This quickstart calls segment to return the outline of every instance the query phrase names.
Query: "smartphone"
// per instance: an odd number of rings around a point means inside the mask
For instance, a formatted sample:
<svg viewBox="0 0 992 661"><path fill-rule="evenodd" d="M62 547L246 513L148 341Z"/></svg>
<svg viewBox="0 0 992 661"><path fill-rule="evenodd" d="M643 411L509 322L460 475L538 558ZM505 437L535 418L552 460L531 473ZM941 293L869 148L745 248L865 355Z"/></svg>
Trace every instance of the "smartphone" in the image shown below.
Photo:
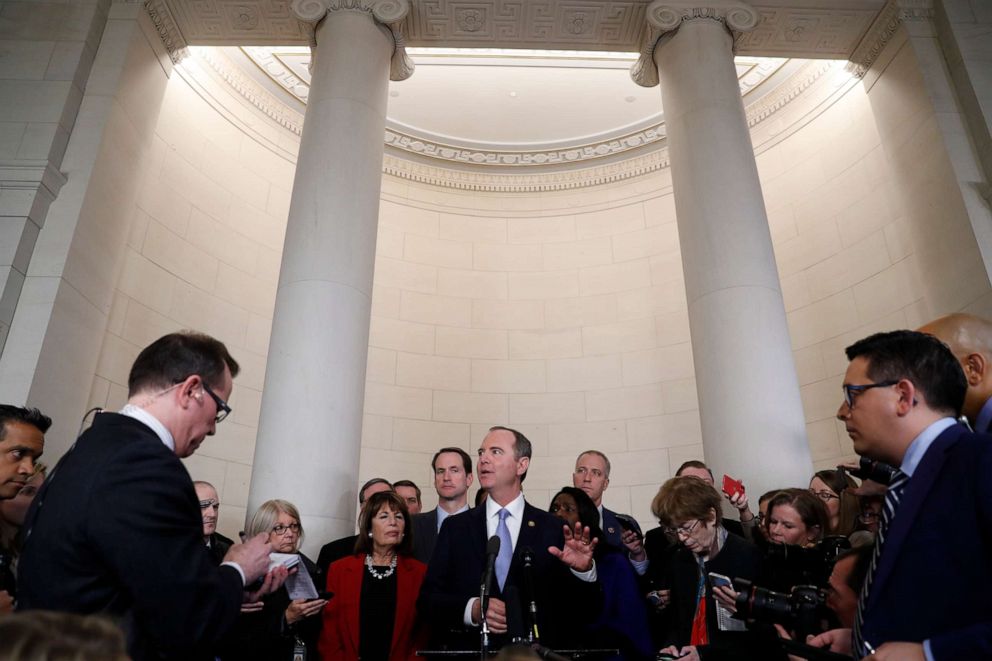
<svg viewBox="0 0 992 661"><path fill-rule="evenodd" d="M741 480L735 480L728 475L723 475L723 484L722 488L724 493L729 497L733 497L745 493L745 488Z"/></svg>
<svg viewBox="0 0 992 661"><path fill-rule="evenodd" d="M712 587L728 587L732 588L733 586L732 580L726 576L718 573L710 572L708 575Z"/></svg>
<svg viewBox="0 0 992 661"><path fill-rule="evenodd" d="M334 595L334 593L330 591L318 591L318 597L315 599L330 600Z"/></svg>

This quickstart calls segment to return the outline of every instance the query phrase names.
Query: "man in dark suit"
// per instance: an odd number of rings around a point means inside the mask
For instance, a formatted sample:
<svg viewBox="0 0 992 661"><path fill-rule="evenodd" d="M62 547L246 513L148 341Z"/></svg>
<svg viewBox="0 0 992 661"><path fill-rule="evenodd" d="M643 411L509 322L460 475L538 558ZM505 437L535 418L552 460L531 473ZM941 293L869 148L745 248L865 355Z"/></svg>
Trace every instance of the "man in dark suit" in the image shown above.
<svg viewBox="0 0 992 661"><path fill-rule="evenodd" d="M920 332L932 334L946 344L956 356L964 371L968 386L962 411L975 431L985 433L992 431L992 321L971 314L956 313L937 318L920 328Z"/></svg>
<svg viewBox="0 0 992 661"><path fill-rule="evenodd" d="M876 334L847 347L849 365L843 381L844 399L836 416L843 422L858 454L899 467L889 486L876 548L859 599L854 628L834 630L811 639L811 644L879 661L888 659L911 660L988 659L992 651L992 536L992 436L973 433L956 421L965 397L966 379L953 353L936 338L910 330Z"/></svg>
<svg viewBox="0 0 992 661"><path fill-rule="evenodd" d="M426 564L431 558L438 534L444 521L450 516L468 510L467 492L473 481L471 457L463 449L455 447L446 447L438 451L431 460L435 486L438 496L438 506L433 510L413 516L414 534L414 557Z"/></svg>
<svg viewBox="0 0 992 661"><path fill-rule="evenodd" d="M267 573L269 548L265 534L230 549L221 568L215 567L203 543L202 519L194 486L180 458L190 456L230 410L224 400L230 396L238 366L221 342L199 333L174 333L159 339L139 354L129 374L129 401L119 414L102 412L57 465L33 501L25 523L25 542L19 566L19 608L57 610L84 614L101 613L118 620L127 635L129 655L135 660L212 658L211 648L232 625L245 598L243 589ZM280 568L267 575L262 591L273 589L285 579L286 571Z"/></svg>
<svg viewBox="0 0 992 661"><path fill-rule="evenodd" d="M358 535L350 535L330 542L321 547L316 564L322 576L327 576L329 567L333 562L353 554ZM368 498L375 493L394 490L392 485L387 479L376 477L365 482L359 490L359 516L362 507ZM319 585L317 589L322 589Z"/></svg>
<svg viewBox="0 0 992 661"><path fill-rule="evenodd" d="M538 608L538 627L542 642L553 647L574 646L574 636L582 630L582 623L597 615L598 585L595 581L594 542L590 540L588 528L562 526L561 520L524 502L522 483L530 463L531 443L522 433L502 427L493 427L482 442L477 467L479 483L489 493L485 505L448 518L441 529L418 602L418 610L431 620L436 643L452 649L477 649L483 613L494 636L494 649L505 641L508 627L522 605L533 600ZM491 597L484 614L479 599L480 578L486 565L487 540L495 536L500 538L499 554L496 558ZM524 568L525 549L533 555L533 571L529 574ZM509 635L525 635L525 624ZM533 593L526 588L530 578L533 583ZM522 595L517 604L511 597L515 594Z"/></svg>
<svg viewBox="0 0 992 661"><path fill-rule="evenodd" d="M220 504L218 493L213 485L205 481L195 481L194 485L199 503L203 524L203 539L210 555L218 566L222 563L227 552L233 544L233 541L217 531L217 523Z"/></svg>

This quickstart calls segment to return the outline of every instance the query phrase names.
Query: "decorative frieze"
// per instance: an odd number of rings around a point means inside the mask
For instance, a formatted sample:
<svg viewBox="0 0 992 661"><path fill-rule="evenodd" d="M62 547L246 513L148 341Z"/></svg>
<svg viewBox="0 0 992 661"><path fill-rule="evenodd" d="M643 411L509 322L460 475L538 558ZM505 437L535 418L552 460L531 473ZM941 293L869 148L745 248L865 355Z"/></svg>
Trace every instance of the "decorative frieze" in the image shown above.
<svg viewBox="0 0 992 661"><path fill-rule="evenodd" d="M847 66L848 71L859 78L864 77L881 52L890 41L901 24L909 22L931 21L933 17L933 0L889 0L878 15L865 35L854 51Z"/></svg>
<svg viewBox="0 0 992 661"><path fill-rule="evenodd" d="M144 5L173 63L178 64L188 55L187 44L180 31L177 23L170 10L166 0L147 0Z"/></svg>

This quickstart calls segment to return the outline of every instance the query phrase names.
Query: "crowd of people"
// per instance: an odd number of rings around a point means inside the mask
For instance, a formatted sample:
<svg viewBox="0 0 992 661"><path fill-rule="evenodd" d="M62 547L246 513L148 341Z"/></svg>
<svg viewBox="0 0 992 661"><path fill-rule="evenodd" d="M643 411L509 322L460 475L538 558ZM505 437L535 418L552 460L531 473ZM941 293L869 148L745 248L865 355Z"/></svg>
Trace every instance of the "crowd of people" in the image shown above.
<svg viewBox="0 0 992 661"><path fill-rule="evenodd" d="M299 550L305 534L299 510L287 500L268 500L252 513L237 543L216 531L220 498L213 484L192 481L179 459L191 455L226 416L238 364L219 340L190 332L167 335L141 351L130 372L128 404L118 413L101 412L51 472L39 460L51 420L33 408L0 407L0 658L284 660L412 660L425 651L477 654L481 648L516 659L535 653L600 659L716 659L861 658L911 660L992 659L992 438L992 322L956 313L914 331L881 332L850 345L838 415L862 461L813 473L806 485L785 484L756 498L729 477L719 482L703 461L687 461L659 489L650 506L659 526L644 533L635 518L603 507L612 467L607 454L593 448L578 454L570 480L548 503L527 502L523 486L532 458L531 442L520 431L498 425L487 432L474 459L461 447L441 447L430 460L438 507L421 513L422 489L410 480L371 479L359 488L357 534L326 542L314 562ZM468 498L476 479L479 489L474 504Z"/></svg>

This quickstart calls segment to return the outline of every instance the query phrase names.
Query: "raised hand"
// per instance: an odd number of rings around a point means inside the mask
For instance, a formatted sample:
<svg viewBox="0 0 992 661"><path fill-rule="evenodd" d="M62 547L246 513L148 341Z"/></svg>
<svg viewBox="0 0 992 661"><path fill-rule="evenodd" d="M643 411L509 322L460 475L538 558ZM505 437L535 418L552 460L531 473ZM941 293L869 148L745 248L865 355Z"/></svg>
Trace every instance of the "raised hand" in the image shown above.
<svg viewBox="0 0 992 661"><path fill-rule="evenodd" d="M574 530L567 525L562 526L565 540L562 550L553 546L548 548L549 553L577 572L587 572L593 567L593 553L598 543L598 538L591 538L590 527L584 527L579 523L575 523Z"/></svg>

